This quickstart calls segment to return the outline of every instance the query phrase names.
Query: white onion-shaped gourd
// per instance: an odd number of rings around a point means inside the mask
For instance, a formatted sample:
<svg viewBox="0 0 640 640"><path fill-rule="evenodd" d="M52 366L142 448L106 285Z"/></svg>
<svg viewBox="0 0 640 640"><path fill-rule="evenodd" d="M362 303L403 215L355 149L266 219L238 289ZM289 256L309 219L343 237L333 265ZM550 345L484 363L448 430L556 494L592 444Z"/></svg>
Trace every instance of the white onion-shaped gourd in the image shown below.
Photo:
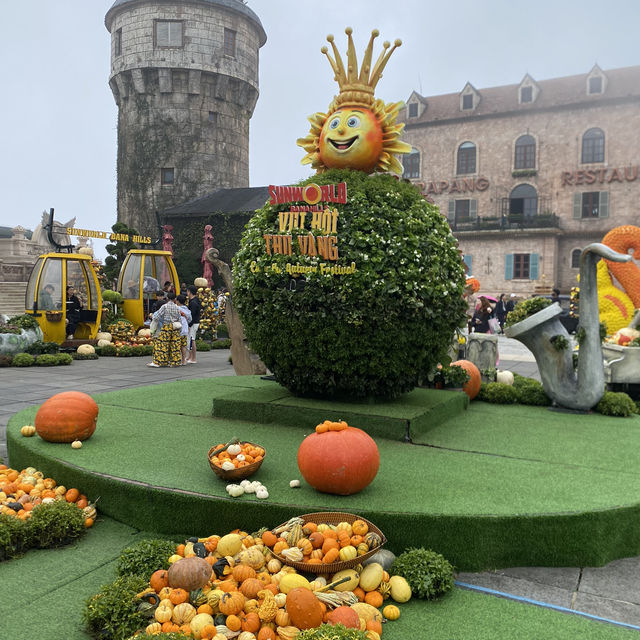
<svg viewBox="0 0 640 640"><path fill-rule="evenodd" d="M513 385L514 379L514 374L510 371L498 371L496 375L496 382L506 384Z"/></svg>
<svg viewBox="0 0 640 640"><path fill-rule="evenodd" d="M83 355L94 354L95 350L93 346L89 344L81 344L77 349L77 353Z"/></svg>
<svg viewBox="0 0 640 640"><path fill-rule="evenodd" d="M99 340L105 340L109 342L113 341L112 340L112 334L108 332L99 332L96 334L96 338L99 342Z"/></svg>

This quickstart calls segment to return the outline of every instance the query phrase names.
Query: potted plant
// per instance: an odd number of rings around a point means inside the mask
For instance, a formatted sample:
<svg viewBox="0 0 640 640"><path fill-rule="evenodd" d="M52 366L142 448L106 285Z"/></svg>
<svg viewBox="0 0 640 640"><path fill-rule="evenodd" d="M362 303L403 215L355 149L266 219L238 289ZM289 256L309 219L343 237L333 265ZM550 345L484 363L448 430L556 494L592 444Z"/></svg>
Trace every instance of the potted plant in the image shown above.
<svg viewBox="0 0 640 640"><path fill-rule="evenodd" d="M455 365L446 365L442 366L439 366L433 375L433 383L436 389L461 389L468 381L470 377L466 370L459 366Z"/></svg>

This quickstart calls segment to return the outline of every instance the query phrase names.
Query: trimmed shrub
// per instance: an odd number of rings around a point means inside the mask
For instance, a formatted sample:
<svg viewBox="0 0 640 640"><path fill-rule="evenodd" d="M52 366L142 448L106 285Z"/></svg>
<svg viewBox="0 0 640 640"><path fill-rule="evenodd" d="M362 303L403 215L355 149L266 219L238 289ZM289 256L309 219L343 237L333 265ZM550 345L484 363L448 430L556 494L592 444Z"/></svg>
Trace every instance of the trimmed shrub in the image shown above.
<svg viewBox="0 0 640 640"><path fill-rule="evenodd" d="M12 366L21 367L26 367L33 366L35 362L35 358L31 355L26 353L19 353L13 356L12 362Z"/></svg>
<svg viewBox="0 0 640 640"><path fill-rule="evenodd" d="M505 327L511 326L542 310L551 304L552 304L550 300L542 297L534 297L518 302L515 306L513 310L506 315Z"/></svg>
<svg viewBox="0 0 640 640"><path fill-rule="evenodd" d="M101 347L96 347L94 352L100 356L115 356L117 352L116 346L112 344Z"/></svg>
<svg viewBox="0 0 640 640"><path fill-rule="evenodd" d="M35 366L55 366L58 364L57 355L47 354L40 354L35 359Z"/></svg>
<svg viewBox="0 0 640 640"><path fill-rule="evenodd" d="M51 504L41 504L33 508L31 516L28 521L28 540L29 546L37 548L47 548L67 544L85 532L85 517L82 509L78 508L74 503L70 503L63 500L58 500Z"/></svg>
<svg viewBox="0 0 640 640"><path fill-rule="evenodd" d="M148 580L153 572L160 569L168 569L169 565L168 558L175 553L176 543L171 541L162 539L145 539L130 547L123 549L117 563L116 571L119 576L139 576Z"/></svg>
<svg viewBox="0 0 640 640"><path fill-rule="evenodd" d="M277 381L298 395L363 397L374 396L393 398L414 388L422 372L430 371L445 358L454 333L466 320L463 292L465 281L464 266L449 226L437 207L427 202L416 187L386 174L367 175L358 171L334 169L303 180L300 185L347 183L347 204L330 203L340 213L337 222L337 247L340 259L334 263L318 255L302 255L298 247L305 242L315 246L315 237L328 235L323 230L311 229L311 214L307 214L304 229L292 229L292 255L266 253L264 234L278 234L280 212L289 212L290 204L266 205L251 218L243 236L241 248L234 258L234 302L242 318L248 341L274 375ZM349 267L355 265L354 273L330 273L332 266ZM316 269L301 275L291 269L297 267Z"/></svg>
<svg viewBox="0 0 640 640"><path fill-rule="evenodd" d="M4 367L11 366L12 362L12 357L8 355L0 355L0 367Z"/></svg>
<svg viewBox="0 0 640 640"><path fill-rule="evenodd" d="M196 347L197 351L202 352L206 352L210 351L212 347L211 347L210 343L203 340L196 340Z"/></svg>
<svg viewBox="0 0 640 640"><path fill-rule="evenodd" d="M58 366L59 365L68 365L72 364L73 360L73 358L71 354L65 353L59 353L54 356L56 358Z"/></svg>
<svg viewBox="0 0 640 640"><path fill-rule="evenodd" d="M515 374L513 386L517 392L517 400L520 404L536 406L549 406L552 402L545 392L542 383L534 379L525 377Z"/></svg>
<svg viewBox="0 0 640 640"><path fill-rule="evenodd" d="M635 403L628 394L621 392L606 391L603 397L593 410L606 416L628 417L639 412Z"/></svg>
<svg viewBox="0 0 640 640"><path fill-rule="evenodd" d="M414 596L421 598L434 599L444 594L454 587L453 567L441 554L422 548L409 548L395 559L389 571L391 575L400 575L406 579Z"/></svg>
<svg viewBox="0 0 640 640"><path fill-rule="evenodd" d="M518 391L514 386L496 382L490 382L492 383L482 384L477 399L486 402L500 404L514 404L518 403Z"/></svg>
<svg viewBox="0 0 640 640"><path fill-rule="evenodd" d="M212 343L211 344L211 348L214 349L229 349L231 346L231 342L233 342L229 339L219 339Z"/></svg>
<svg viewBox="0 0 640 640"><path fill-rule="evenodd" d="M60 347L57 343L53 342L47 342L37 341L29 345L25 350L25 352L33 355L48 354L55 354L59 352Z"/></svg>
<svg viewBox="0 0 640 640"><path fill-rule="evenodd" d="M28 534L26 522L15 517L3 514L0 514L0 562L21 554L25 547L27 542L27 534Z"/></svg>
<svg viewBox="0 0 640 640"><path fill-rule="evenodd" d="M75 352L71 354L70 354L73 360L97 360L99 357L97 353L90 353L84 354Z"/></svg>
<svg viewBox="0 0 640 640"><path fill-rule="evenodd" d="M223 322L218 325L216 329L216 333L219 339L220 338L227 338L229 337L229 333L227 325Z"/></svg>

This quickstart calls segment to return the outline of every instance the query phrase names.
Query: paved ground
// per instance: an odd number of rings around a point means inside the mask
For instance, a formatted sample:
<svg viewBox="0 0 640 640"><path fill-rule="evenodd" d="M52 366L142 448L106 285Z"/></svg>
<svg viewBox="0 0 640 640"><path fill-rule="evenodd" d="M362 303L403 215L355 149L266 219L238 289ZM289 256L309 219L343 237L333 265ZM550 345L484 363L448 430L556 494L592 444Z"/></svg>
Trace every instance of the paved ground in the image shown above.
<svg viewBox="0 0 640 640"><path fill-rule="evenodd" d="M640 569L640 557L617 560L602 568L513 568L475 574L463 573L458 576L458 581L480 589L493 591L520 599L531 600L550 606L576 611L640 628L640 581L636 580ZM234 375L233 368L228 363L229 351L223 350L198 354L199 363L185 367L153 369L145 366L147 358L101 358L96 361L76 361L70 367L42 368L0 368L0 457L6 459L6 427L9 417L22 408L39 404L55 393L68 389L81 389L89 394L179 380L209 376ZM532 354L518 342L499 335L499 352L500 368L508 369L526 376L539 378L536 364Z"/></svg>

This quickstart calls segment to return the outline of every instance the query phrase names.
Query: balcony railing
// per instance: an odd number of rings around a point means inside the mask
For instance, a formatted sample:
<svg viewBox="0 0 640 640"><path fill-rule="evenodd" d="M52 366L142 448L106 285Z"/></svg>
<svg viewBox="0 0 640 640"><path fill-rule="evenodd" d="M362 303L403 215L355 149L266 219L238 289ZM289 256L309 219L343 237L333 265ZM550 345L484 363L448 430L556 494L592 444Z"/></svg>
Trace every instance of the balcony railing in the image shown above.
<svg viewBox="0 0 640 640"><path fill-rule="evenodd" d="M559 228L559 218L556 214L551 213L530 216L522 214L509 214L497 217L478 216L473 219L469 218L465 219L449 220L450 227L454 231L498 230L529 229Z"/></svg>

